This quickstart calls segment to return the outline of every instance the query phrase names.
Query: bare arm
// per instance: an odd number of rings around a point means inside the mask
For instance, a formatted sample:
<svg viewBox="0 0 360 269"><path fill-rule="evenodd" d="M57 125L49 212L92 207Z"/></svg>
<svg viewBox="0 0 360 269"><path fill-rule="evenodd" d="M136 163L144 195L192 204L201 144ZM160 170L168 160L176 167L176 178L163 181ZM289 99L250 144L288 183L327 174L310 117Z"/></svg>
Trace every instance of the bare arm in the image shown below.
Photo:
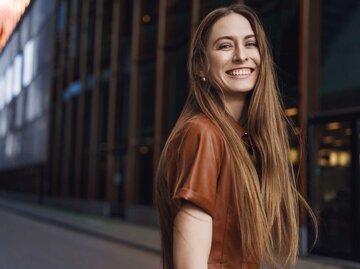
<svg viewBox="0 0 360 269"><path fill-rule="evenodd" d="M201 209L188 202L185 202L176 216L174 223L173 242L174 269L207 269L208 265L207 264L211 246L212 232L212 217L206 213Z"/></svg>

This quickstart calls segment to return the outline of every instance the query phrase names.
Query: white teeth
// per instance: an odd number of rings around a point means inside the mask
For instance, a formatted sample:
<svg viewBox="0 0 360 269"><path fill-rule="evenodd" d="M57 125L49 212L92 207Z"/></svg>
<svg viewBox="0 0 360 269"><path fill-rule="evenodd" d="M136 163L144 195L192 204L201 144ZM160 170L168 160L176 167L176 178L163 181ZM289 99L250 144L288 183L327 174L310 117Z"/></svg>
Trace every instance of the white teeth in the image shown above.
<svg viewBox="0 0 360 269"><path fill-rule="evenodd" d="M251 73L251 70L248 68L244 69L237 69L229 71L228 74L232 75L233 76L243 75L247 75Z"/></svg>

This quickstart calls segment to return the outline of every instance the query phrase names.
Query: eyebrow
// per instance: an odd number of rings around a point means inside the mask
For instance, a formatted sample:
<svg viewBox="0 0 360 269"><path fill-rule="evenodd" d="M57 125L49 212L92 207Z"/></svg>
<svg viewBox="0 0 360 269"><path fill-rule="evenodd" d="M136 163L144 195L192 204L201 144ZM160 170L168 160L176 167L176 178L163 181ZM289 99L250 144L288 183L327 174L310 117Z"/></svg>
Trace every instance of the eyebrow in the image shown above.
<svg viewBox="0 0 360 269"><path fill-rule="evenodd" d="M233 39L235 39L234 36L222 36L218 38L212 43L215 44L220 40L225 39L235 40ZM247 35L243 38L246 39L247 39L255 37L255 36L254 34L251 34Z"/></svg>

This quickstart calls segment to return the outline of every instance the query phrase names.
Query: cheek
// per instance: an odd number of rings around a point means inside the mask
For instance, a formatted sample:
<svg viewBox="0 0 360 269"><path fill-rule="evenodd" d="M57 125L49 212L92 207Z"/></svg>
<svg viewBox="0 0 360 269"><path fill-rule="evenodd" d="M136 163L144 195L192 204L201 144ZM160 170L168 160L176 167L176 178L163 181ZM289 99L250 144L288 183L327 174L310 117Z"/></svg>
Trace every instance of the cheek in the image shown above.
<svg viewBox="0 0 360 269"><path fill-rule="evenodd" d="M213 58L209 59L210 68L211 72L216 72L220 67L220 63L219 59L215 58L217 57L211 57Z"/></svg>
<svg viewBox="0 0 360 269"><path fill-rule="evenodd" d="M221 75L223 71L222 71L223 69L221 63L218 61L212 60L214 61L210 61L210 65L209 76L213 78L211 79L218 80Z"/></svg>
<svg viewBox="0 0 360 269"><path fill-rule="evenodd" d="M219 74L223 73L225 68L224 66L231 62L231 56L227 53L221 52L217 52L219 53L214 53L209 55L209 59L210 71L212 74Z"/></svg>
<svg viewBox="0 0 360 269"><path fill-rule="evenodd" d="M254 51L254 55L253 53L252 58L257 66L259 67L261 62L261 57L259 51Z"/></svg>
<svg viewBox="0 0 360 269"><path fill-rule="evenodd" d="M256 71L255 76L255 81L257 81L259 76L259 69L256 69L255 73Z"/></svg>

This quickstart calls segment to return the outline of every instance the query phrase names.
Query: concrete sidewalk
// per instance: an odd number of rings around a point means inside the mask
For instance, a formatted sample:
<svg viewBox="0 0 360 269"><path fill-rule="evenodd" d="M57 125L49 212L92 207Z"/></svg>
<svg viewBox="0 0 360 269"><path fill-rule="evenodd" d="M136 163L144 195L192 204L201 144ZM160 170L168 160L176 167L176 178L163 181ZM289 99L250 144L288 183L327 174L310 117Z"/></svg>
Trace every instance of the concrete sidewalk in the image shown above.
<svg viewBox="0 0 360 269"><path fill-rule="evenodd" d="M50 207L30 204L8 199L0 198L0 209L9 211L33 219L91 235L100 238L118 243L127 245L155 253L160 254L160 238L158 229L150 227L137 225L123 221L119 219L109 218L101 218L96 216L68 211ZM360 268L360 264L352 263L312 256L301 257L296 268L299 269L351 269Z"/></svg>

